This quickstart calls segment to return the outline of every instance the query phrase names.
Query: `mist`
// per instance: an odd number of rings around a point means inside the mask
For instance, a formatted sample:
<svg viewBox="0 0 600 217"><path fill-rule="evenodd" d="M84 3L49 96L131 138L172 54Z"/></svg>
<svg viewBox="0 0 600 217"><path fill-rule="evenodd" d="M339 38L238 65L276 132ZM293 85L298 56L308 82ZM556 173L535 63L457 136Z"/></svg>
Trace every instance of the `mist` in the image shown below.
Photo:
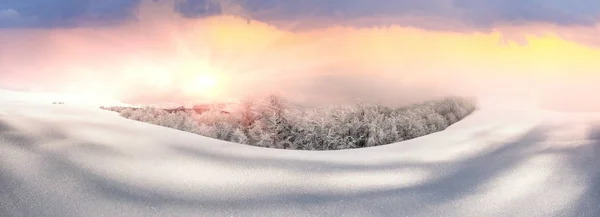
<svg viewBox="0 0 600 217"><path fill-rule="evenodd" d="M517 27L499 26L490 30L453 31L405 26L399 24L384 27L335 25L321 28L299 30L298 26L309 25L311 21L280 22L276 25L248 18L235 13L208 17L188 17L176 12L168 2L146 2L137 7L135 18L114 24L48 28L0 28L0 88L44 92L86 92L113 97L131 104L186 104L215 101L235 101L245 97L277 93L296 103L306 105L324 105L350 103L358 100L395 106L405 105L452 95L477 97L485 106L528 106L569 110L600 110L600 100L594 99L594 93L600 91L597 87L600 51L592 42L566 37L580 32L589 33L589 29L551 26L540 32L541 25L534 24ZM218 83L210 91L194 87L194 79L205 72L215 77Z"/></svg>

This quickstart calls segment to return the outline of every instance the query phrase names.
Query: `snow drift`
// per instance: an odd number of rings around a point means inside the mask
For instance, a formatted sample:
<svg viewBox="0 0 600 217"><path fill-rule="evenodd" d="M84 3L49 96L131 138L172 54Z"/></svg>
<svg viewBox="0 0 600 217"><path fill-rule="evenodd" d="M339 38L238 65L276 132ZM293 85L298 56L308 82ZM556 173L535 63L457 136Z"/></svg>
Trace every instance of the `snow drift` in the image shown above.
<svg viewBox="0 0 600 217"><path fill-rule="evenodd" d="M598 193L600 113L585 114L550 112L532 109L501 109L483 108L442 132L390 145L350 150L314 152L267 149L221 141L168 128L125 119L112 112L95 108L39 103L7 103L2 99L0 107L0 213L4 216L233 216L592 216L600 215L600 197Z"/></svg>

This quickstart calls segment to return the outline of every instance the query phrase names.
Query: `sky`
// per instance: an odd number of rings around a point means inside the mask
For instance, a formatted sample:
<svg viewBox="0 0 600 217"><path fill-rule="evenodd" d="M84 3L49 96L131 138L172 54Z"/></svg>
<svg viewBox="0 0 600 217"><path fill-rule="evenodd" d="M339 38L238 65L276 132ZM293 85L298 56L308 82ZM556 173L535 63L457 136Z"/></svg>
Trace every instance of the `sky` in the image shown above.
<svg viewBox="0 0 600 217"><path fill-rule="evenodd" d="M301 103L314 105L348 103L360 100L391 105L403 105L449 95L477 96L490 103L574 105L581 107L600 106L600 99L595 101L592 93L599 91L595 84L600 76L600 32L597 23L600 12L600 2L589 0L438 0L420 1L398 0L51 0L0 0L0 88L34 91L90 92L108 95L130 102L142 103L219 101L234 100L251 95L278 93Z"/></svg>

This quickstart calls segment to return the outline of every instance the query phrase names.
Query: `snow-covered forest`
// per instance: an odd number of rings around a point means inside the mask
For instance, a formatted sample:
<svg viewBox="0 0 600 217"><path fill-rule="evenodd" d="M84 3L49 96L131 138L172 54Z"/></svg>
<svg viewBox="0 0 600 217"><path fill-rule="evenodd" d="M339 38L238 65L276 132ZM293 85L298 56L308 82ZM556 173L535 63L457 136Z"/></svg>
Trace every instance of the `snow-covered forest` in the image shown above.
<svg viewBox="0 0 600 217"><path fill-rule="evenodd" d="M231 112L225 112L216 108L200 114L190 111L169 112L164 109L153 107L138 108L118 107L109 107L104 109L119 112L121 116L130 119L172 128L222 140L263 147L283 149L312 150L336 150L378 146L415 138L443 130L472 113L476 108L475 100L464 98L450 97L401 108L392 108L384 106L361 103L308 109L300 109L290 105L284 98L272 95L260 100L245 100L237 105Z"/></svg>

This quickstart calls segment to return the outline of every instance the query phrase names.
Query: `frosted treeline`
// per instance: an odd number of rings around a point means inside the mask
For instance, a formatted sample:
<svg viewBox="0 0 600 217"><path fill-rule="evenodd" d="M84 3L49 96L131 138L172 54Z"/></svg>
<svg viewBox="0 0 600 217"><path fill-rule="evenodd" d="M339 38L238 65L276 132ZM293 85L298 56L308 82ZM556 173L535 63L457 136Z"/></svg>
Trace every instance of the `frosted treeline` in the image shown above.
<svg viewBox="0 0 600 217"><path fill-rule="evenodd" d="M172 128L222 140L263 147L283 149L316 150L332 150L368 147L388 144L422 136L443 130L472 113L476 108L475 102L471 99L452 97L401 108L392 108L384 106L359 103L348 105L308 109L298 109L288 105L283 98L276 96L270 96L265 99L244 101L231 111L223 112L216 108L200 114L190 111L168 112L163 109L150 107L140 108L110 107L106 109L118 112L126 118Z"/></svg>

